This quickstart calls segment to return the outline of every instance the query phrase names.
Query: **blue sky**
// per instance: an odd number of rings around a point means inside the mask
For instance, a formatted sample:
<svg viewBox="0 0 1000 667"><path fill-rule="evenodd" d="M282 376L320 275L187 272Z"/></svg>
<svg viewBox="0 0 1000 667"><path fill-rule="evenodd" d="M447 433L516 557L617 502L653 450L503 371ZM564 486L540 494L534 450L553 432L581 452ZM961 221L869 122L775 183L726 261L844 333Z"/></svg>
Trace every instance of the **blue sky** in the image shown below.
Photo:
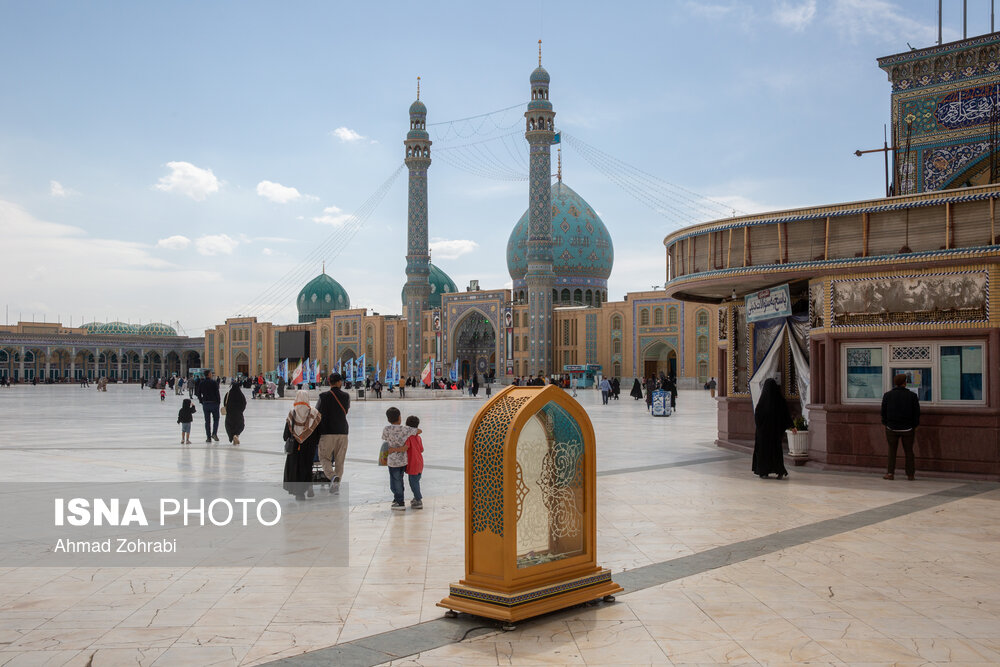
<svg viewBox="0 0 1000 667"><path fill-rule="evenodd" d="M610 2L409 3L269 2L6 2L0 8L0 228L9 319L177 321L193 335L254 303L275 322L293 321L297 287L321 270L317 259L283 290L257 298L332 234L345 234L345 221L400 165L416 76L421 76L429 124L469 117L526 102L540 38L560 130L660 179L749 212L880 196L884 190L882 160L876 155L858 159L854 149L880 147L889 109L889 85L875 58L936 42L937 1L813 0ZM475 277L486 288L509 284L503 250L512 227L527 206L527 182L498 178L518 171L522 138L496 139L520 128L518 110L431 129L436 158L430 172L430 225L435 261L462 287ZM611 298L664 282L663 236L697 217L661 214L638 202L570 145L564 146L564 179L599 212L613 236L617 261L609 282ZM404 275L406 200L405 172L338 257L328 257L327 271L345 286L354 305L397 314ZM969 35L989 32L989 0L969 0ZM961 1L945 0L945 41L961 37Z"/></svg>

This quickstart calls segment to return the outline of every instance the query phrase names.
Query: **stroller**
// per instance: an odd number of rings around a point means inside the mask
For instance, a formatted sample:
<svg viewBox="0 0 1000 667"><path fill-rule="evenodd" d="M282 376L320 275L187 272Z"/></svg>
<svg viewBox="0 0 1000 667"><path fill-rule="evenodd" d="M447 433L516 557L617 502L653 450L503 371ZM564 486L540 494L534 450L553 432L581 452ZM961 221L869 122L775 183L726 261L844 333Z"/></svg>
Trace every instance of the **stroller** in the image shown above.
<svg viewBox="0 0 1000 667"><path fill-rule="evenodd" d="M266 384L266 392L263 397L269 399L275 399L276 395L277 385L271 381Z"/></svg>

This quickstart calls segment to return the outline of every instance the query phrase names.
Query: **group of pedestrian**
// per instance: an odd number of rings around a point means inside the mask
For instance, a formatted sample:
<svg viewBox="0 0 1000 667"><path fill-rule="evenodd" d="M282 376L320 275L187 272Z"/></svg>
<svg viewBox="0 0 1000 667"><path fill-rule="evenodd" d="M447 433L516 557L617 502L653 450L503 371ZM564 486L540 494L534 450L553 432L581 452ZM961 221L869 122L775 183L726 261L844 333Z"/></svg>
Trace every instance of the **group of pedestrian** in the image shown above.
<svg viewBox="0 0 1000 667"><path fill-rule="evenodd" d="M602 404L607 405L610 399L619 400L620 390L620 380L616 377L609 379L605 377L600 381L599 386L602 396Z"/></svg>
<svg viewBox="0 0 1000 667"><path fill-rule="evenodd" d="M757 403L754 409L755 440L752 464L752 471L763 479L775 474L779 480L789 477L784 464L784 452L782 446L782 438L786 430L797 432L787 404L780 387L773 378L768 378L764 383ZM904 470L908 480L915 480L914 440L920 420L920 408L918 396L907 388L907 375L899 373L893 377L893 388L883 395L881 405L881 422L885 429L887 445L887 470L882 479L894 480L898 448L902 445L904 456Z"/></svg>
<svg viewBox="0 0 1000 667"><path fill-rule="evenodd" d="M670 393L671 412L676 411L678 390L675 376L668 376L661 371L658 378L654 376L646 377L641 387L638 383L638 378L634 383L630 395L637 399L642 397L643 387L645 388L645 399L647 410L652 411L653 393L658 390Z"/></svg>
<svg viewBox="0 0 1000 667"><path fill-rule="evenodd" d="M315 496L313 476L313 463L318 458L326 479L330 482L329 493L338 495L343 477L348 443L350 396L343 388L343 376L334 372L327 380L329 389L320 394L315 406L310 406L307 392L299 389L292 407L285 418L283 436L285 442L286 456L283 475L283 488L298 500L302 501ZM382 437L387 449L386 463L389 470L389 483L393 498L391 509L397 511L406 509L404 493L403 476L407 476L412 496L410 508L423 509L420 484L423 468L423 444L420 437L419 418L411 415L402 423L399 409L391 406L386 412L388 424L383 430Z"/></svg>

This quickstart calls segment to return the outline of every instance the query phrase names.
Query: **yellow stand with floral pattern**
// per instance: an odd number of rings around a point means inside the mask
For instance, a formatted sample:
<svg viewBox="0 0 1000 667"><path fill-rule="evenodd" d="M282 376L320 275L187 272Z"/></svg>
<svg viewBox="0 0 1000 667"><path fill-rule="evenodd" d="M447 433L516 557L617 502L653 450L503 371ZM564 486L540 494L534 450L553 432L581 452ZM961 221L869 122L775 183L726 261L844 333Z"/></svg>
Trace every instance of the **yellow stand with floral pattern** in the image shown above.
<svg viewBox="0 0 1000 667"><path fill-rule="evenodd" d="M493 397L477 413L468 430L465 451L465 519L466 578L450 586L450 595L437 604L453 613L460 611L510 623L601 598L612 601L614 594L624 589L612 581L610 571L596 565L596 459L594 429L584 409L563 390L552 385L543 387L508 387Z"/></svg>

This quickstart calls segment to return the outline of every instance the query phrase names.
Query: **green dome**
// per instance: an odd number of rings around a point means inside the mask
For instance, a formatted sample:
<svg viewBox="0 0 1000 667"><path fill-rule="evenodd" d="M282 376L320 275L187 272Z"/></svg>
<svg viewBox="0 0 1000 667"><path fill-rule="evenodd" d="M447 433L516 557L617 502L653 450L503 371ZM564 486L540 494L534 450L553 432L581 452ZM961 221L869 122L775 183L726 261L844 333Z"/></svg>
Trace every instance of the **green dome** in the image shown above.
<svg viewBox="0 0 1000 667"><path fill-rule="evenodd" d="M348 294L339 283L324 272L305 285L299 294L296 302L299 316L299 323L312 322L320 318L329 316L330 311L350 309L350 300Z"/></svg>
<svg viewBox="0 0 1000 667"><path fill-rule="evenodd" d="M80 326L89 333L96 333L103 324L99 322L89 322Z"/></svg>
<svg viewBox="0 0 1000 667"><path fill-rule="evenodd" d="M428 308L441 308L441 295L447 293L454 293L458 291L456 284L445 272L435 265L431 263L429 266L429 275L428 277L431 289L431 295L428 304ZM401 293L401 299L404 313L406 309L405 286Z"/></svg>
<svg viewBox="0 0 1000 667"><path fill-rule="evenodd" d="M140 327L139 326L138 335L143 336L178 336L177 331L171 326L161 323L149 323Z"/></svg>
<svg viewBox="0 0 1000 667"><path fill-rule="evenodd" d="M96 329L95 333L110 335L136 335L140 332L138 326L117 321L114 321L101 325Z"/></svg>
<svg viewBox="0 0 1000 667"><path fill-rule="evenodd" d="M607 280L612 271L614 255L611 237L604 223L590 205L578 194L563 182L559 181L551 186L551 217L553 238L552 251L554 271L558 288L607 288ZM507 248L507 263L509 272L516 288L524 286L524 279L527 269L529 211L525 211L510 235Z"/></svg>
<svg viewBox="0 0 1000 667"><path fill-rule="evenodd" d="M426 115L427 111L426 107L422 101L416 100L410 105L409 111L410 115Z"/></svg>
<svg viewBox="0 0 1000 667"><path fill-rule="evenodd" d="M530 83L550 83L550 74L542 66L538 66L530 75Z"/></svg>

